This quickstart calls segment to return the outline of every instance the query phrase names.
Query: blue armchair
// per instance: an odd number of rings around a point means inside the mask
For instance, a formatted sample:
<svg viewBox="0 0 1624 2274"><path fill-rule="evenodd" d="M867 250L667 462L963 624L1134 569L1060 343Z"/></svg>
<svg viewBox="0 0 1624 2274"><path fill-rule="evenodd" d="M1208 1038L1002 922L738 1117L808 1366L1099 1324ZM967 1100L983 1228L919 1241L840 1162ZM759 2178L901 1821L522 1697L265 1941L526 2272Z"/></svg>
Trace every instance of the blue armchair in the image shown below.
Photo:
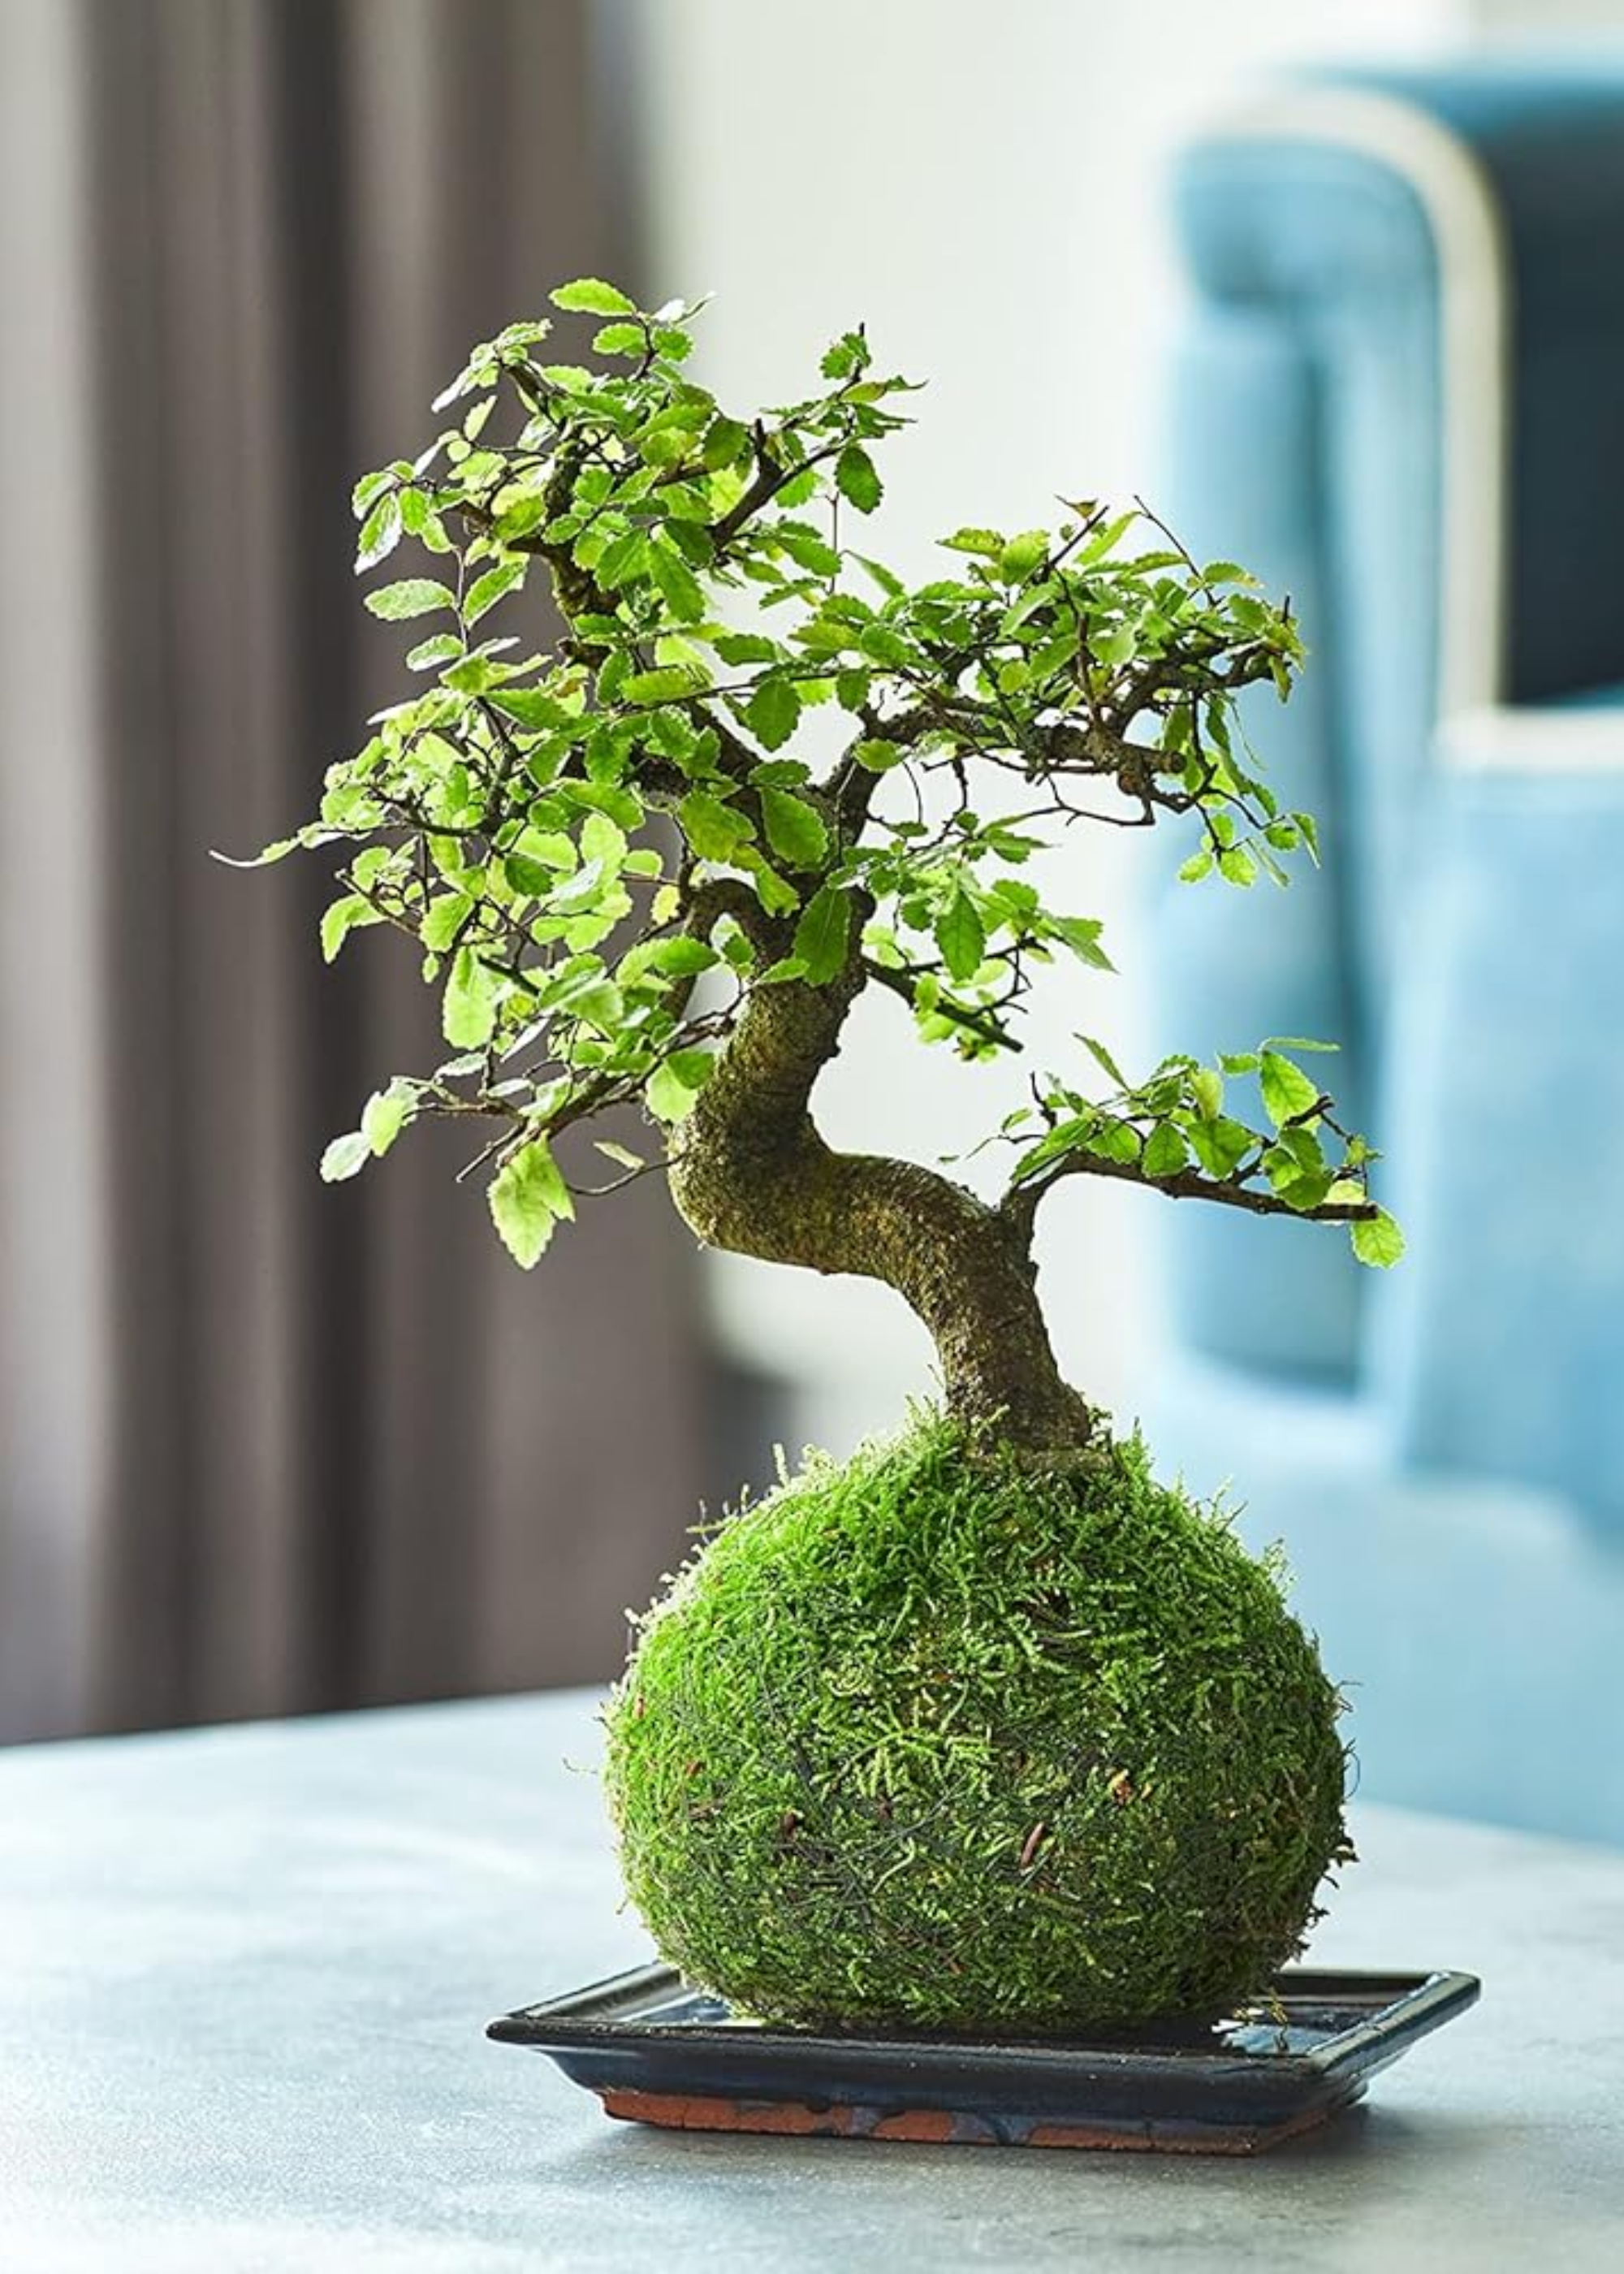
<svg viewBox="0 0 1624 2274"><path fill-rule="evenodd" d="M1175 195L1196 305L1174 380L1167 511L1199 550L1244 559L1295 600L1312 656L1298 697L1252 712L1252 734L1286 794L1325 820L1327 868L1283 895L1168 885L1154 910L1158 1002L1169 1046L1244 1048L1271 1032L1343 1037L1333 1088L1389 1153L1381 1189L1410 1233L1410 1258L1390 1279L1360 1272L1333 1234L1210 1211L1167 1211L1171 1350L1143 1400L1154 1442L1196 1484L1233 1473L1250 1495L1244 1532L1287 1542L1301 1608L1352 1697L1365 1790L1381 1797L1624 1843L1624 58L1542 66L1525 59L1300 82L1186 154Z"/></svg>

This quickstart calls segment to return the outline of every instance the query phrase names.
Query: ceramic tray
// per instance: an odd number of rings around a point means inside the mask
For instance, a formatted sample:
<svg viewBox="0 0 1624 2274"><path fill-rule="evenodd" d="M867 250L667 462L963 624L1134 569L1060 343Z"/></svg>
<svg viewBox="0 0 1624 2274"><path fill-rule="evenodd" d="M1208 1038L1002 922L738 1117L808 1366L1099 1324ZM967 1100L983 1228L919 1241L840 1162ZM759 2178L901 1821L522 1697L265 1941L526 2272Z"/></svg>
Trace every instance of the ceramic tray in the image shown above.
<svg viewBox="0 0 1624 2274"><path fill-rule="evenodd" d="M507 2015L489 2025L491 2037L548 2053L570 2079L598 2095L610 2115L669 2127L918 2141L1251 2154L1313 2128L1362 2097L1370 2076L1477 1999L1478 1980L1460 1972L1388 1974L1286 1969L1275 1978L1273 1995L1224 2024L1167 2025L1127 2036L996 2041L918 2035L865 2036L779 2029L734 2018L722 2001L690 1988L673 1969L657 1963Z"/></svg>

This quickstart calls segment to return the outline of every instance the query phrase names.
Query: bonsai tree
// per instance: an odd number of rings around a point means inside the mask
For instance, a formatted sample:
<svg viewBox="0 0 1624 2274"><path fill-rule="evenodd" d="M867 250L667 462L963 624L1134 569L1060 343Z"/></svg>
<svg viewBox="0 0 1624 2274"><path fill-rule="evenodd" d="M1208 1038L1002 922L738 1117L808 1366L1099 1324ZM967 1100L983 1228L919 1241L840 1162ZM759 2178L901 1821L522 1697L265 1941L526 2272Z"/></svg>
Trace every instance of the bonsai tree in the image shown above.
<svg viewBox="0 0 1624 2274"><path fill-rule="evenodd" d="M1108 1177L1219 1206L1345 1224L1363 1261L1390 1263L1402 1243L1366 1189L1372 1150L1337 1122L1301 1041L1272 1039L1211 1061L1178 1054L1135 1078L1086 1035L1071 1065L1025 1075L996 1132L1008 1175L993 1200L925 1163L834 1150L817 1129L813 1091L866 990L899 998L921 1041L973 1062L1018 1058L1030 990L1044 974L1082 997L1110 967L1096 919L1053 905L1035 857L1078 825L1187 827L1184 878L1247 888L1316 847L1312 819L1280 804L1250 756L1236 703L1255 683L1288 693L1303 651L1292 618L1233 562L1198 563L1150 515L1073 501L1056 531L958 527L930 582L898 576L859 537L883 494L875 449L905 423L909 381L876 374L861 328L833 343L805 400L737 418L688 374L695 305L644 310L594 279L555 292L557 308L598 320L590 365L548 360L546 321L516 323L478 348L435 404L447 424L425 449L359 482L360 570L415 539L429 568L368 594L373 614L415 627L407 664L420 681L328 775L319 817L288 842L344 849L321 937L328 960L362 927L403 931L441 993L445 1063L393 1079L325 1155L323 1175L347 1178L426 1116L469 1118L499 1236L528 1269L584 1197L658 1171L700 1241L768 1261L884 1281L924 1321L938 1355L942 1404L844 1466L818 1459L724 1526L650 1618L609 1713L609 1782L629 1886L666 1954L746 2006L779 2018L1053 2028L1210 2007L1248 1992L1298 1944L1325 1867L1344 1852L1339 1702L1268 1569L1245 1555L1220 1516L1152 1480L1146 1452L1061 1376L1038 1296L1032 1242L1039 1207L1071 1178Z"/></svg>

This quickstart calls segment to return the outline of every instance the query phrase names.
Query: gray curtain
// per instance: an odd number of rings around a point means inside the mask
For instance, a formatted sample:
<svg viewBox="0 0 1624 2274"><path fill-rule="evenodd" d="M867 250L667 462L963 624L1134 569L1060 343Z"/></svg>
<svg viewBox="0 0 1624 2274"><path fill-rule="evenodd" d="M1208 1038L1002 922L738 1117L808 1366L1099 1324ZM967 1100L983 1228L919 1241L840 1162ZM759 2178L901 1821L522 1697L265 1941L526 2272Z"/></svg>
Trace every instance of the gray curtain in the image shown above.
<svg viewBox="0 0 1624 2274"><path fill-rule="evenodd" d="M398 643L362 613L349 568L353 476L425 439L428 400L468 344L575 272L628 273L623 139L600 12L553 0L0 0L0 410L5 498L0 567L0 1738L301 1710L601 1675L620 1655L624 1610L679 1554L704 1472L709 1373L696 1329L693 1255L651 1185L600 1208L528 1278L495 1249L477 1186L452 1186L462 1149L418 1133L357 1185L323 1188L313 1162L381 1075L432 1062L435 1008L390 942L360 938L329 975L312 942L327 883L316 860L243 876L208 861L209 847L249 850L309 813L322 769L395 684Z"/></svg>

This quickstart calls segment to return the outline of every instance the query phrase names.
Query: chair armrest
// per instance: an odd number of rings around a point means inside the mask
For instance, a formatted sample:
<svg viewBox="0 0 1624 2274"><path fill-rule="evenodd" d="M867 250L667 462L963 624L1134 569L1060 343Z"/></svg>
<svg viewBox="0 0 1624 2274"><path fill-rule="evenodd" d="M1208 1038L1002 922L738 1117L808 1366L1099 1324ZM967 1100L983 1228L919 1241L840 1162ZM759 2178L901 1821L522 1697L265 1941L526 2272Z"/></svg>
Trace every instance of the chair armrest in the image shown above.
<svg viewBox="0 0 1624 2274"><path fill-rule="evenodd" d="M1455 721L1429 811L1423 865L1411 887L1412 925L1396 975L1381 1127L1392 1164L1382 1188L1411 1235L1410 1258L1381 1291L1374 1321L1374 1369L1402 1460L1515 1478L1564 1492L1599 1529L1624 1532L1624 707Z"/></svg>

